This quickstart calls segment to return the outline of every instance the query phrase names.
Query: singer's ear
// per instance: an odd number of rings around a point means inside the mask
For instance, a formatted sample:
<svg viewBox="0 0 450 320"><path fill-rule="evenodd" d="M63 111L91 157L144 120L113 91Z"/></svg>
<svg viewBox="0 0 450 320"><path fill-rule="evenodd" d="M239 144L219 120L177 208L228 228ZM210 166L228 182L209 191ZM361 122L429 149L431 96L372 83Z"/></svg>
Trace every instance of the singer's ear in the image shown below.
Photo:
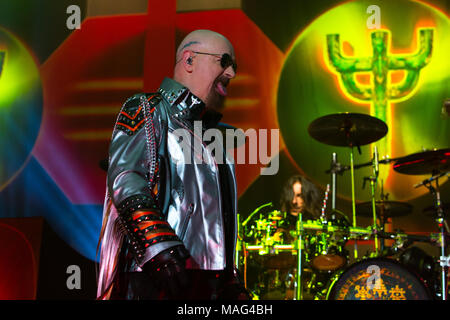
<svg viewBox="0 0 450 320"><path fill-rule="evenodd" d="M193 70L193 59L189 50L185 50L183 53L182 60L184 69L189 73L191 73Z"/></svg>

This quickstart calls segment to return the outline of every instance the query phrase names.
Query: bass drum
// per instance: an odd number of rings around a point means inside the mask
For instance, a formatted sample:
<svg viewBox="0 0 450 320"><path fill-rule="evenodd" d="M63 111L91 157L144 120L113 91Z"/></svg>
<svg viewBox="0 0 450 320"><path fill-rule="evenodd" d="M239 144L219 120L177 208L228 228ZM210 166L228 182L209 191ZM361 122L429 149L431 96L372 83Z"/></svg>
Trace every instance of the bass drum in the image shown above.
<svg viewBox="0 0 450 320"><path fill-rule="evenodd" d="M327 296L327 300L432 300L432 295L427 287L416 275L394 260L383 258L372 258L355 263L339 274L334 277L329 288Z"/></svg>

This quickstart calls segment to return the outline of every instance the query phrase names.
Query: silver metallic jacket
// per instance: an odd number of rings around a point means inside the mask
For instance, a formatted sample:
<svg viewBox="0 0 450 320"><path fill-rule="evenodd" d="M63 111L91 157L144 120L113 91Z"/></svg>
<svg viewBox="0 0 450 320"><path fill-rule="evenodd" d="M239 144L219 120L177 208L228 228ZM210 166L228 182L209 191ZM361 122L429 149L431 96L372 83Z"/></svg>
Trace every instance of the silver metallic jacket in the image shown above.
<svg viewBox="0 0 450 320"><path fill-rule="evenodd" d="M228 263L225 252L225 233L221 187L217 161L200 137L194 134L193 125L194 120L204 120L205 105L187 89L172 79L165 78L156 94L139 94L130 98L125 102L117 119L109 149L109 165L107 177L107 196L105 200L104 231L100 256L99 295L110 286L115 275L115 263L118 253L121 249L123 239L127 238L135 261L130 271L141 271L141 267L150 259L165 249L182 244L186 247L195 263L191 268L206 270L223 270ZM135 232L136 228L131 215L135 211L148 209L159 214L156 220L166 221L174 234L169 232L159 233L150 242ZM226 157L226 164L230 189L225 191L230 195L232 211L230 219L234 225L233 243L236 244L236 225L237 197L234 165L230 159ZM183 129L188 135L181 145L176 129ZM191 145L190 159L186 159L186 153L182 151L188 141ZM194 160L202 152L202 161ZM201 150L195 150L193 146L201 146ZM195 145L191 142L198 139Z"/></svg>

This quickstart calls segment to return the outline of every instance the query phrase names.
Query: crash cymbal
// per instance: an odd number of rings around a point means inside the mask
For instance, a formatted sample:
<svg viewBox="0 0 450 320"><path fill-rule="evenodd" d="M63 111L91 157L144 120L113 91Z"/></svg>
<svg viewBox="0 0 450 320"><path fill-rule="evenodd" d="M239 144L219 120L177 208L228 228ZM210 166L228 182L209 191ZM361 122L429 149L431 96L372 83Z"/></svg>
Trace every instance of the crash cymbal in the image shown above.
<svg viewBox="0 0 450 320"><path fill-rule="evenodd" d="M450 171L450 149L442 149L436 150L422 152L409 155L401 158L400 160L396 161L393 167L395 171L404 174L413 175L436 174L441 172L445 172Z"/></svg>
<svg viewBox="0 0 450 320"><path fill-rule="evenodd" d="M377 217L380 217L380 214L383 210L384 218L393 217L398 217L407 215L412 212L413 206L407 203L395 201L376 201L376 211ZM373 217L372 205L372 201L361 203L356 205L356 209L357 215L368 217Z"/></svg>
<svg viewBox="0 0 450 320"><path fill-rule="evenodd" d="M325 144L336 146L360 146L372 143L384 137L388 131L388 127L383 121L369 115L356 113L340 113L323 116L315 120L309 125L308 130L309 135L316 140Z"/></svg>

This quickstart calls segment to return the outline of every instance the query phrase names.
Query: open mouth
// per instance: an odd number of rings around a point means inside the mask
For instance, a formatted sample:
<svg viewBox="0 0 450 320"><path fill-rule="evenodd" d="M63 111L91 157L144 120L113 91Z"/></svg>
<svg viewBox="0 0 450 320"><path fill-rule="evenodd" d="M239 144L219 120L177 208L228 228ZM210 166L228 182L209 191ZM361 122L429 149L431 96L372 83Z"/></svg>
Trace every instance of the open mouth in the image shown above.
<svg viewBox="0 0 450 320"><path fill-rule="evenodd" d="M216 91L221 95L224 96L228 95L227 94L226 84L222 83L221 81L217 81L216 85L215 86Z"/></svg>

